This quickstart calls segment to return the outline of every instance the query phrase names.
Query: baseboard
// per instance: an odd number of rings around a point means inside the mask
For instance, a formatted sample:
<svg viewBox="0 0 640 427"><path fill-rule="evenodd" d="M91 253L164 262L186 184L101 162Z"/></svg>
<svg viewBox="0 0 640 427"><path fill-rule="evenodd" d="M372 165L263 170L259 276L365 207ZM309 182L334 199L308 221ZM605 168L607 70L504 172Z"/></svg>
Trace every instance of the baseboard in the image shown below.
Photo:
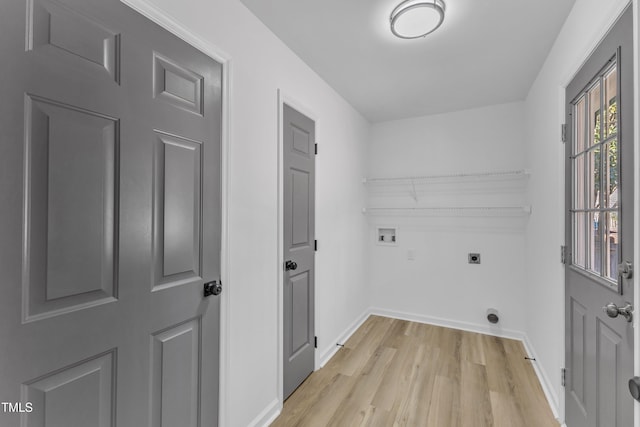
<svg viewBox="0 0 640 427"><path fill-rule="evenodd" d="M362 314L337 337L334 341L335 344L339 343L343 343L347 341L352 334L364 323L370 314L370 310L366 310ZM336 354L340 347L336 345L332 345L320 355L320 368L326 365L327 362Z"/></svg>
<svg viewBox="0 0 640 427"><path fill-rule="evenodd" d="M248 424L249 427L268 427L280 414L282 410L282 404L278 399L274 399L265 409Z"/></svg>
<svg viewBox="0 0 640 427"><path fill-rule="evenodd" d="M548 376L543 367L537 363L531 363L537 376L550 407L555 418L560 422L559 400L557 395L554 391ZM526 351L531 358L538 359L534 348L526 335L522 341Z"/></svg>
<svg viewBox="0 0 640 427"><path fill-rule="evenodd" d="M506 329L473 323L469 322L465 322L413 313L403 312L373 307L369 310L370 314L417 322L472 332L481 333L487 335L524 341L525 335L522 331Z"/></svg>

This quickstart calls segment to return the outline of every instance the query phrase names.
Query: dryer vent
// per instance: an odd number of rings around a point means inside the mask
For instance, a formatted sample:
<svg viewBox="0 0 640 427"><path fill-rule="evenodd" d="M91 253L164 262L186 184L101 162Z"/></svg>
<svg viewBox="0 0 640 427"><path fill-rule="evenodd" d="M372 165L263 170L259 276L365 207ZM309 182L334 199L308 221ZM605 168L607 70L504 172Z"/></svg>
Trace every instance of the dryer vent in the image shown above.
<svg viewBox="0 0 640 427"><path fill-rule="evenodd" d="M499 318L498 311L495 309L491 308L487 310L487 320L492 324L496 324L499 322Z"/></svg>

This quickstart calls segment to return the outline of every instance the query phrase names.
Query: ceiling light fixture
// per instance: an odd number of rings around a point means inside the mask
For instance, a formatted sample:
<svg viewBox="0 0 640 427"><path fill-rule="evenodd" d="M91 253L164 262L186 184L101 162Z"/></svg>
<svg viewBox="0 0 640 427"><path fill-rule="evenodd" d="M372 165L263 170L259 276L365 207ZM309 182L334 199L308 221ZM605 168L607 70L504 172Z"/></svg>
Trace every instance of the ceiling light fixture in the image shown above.
<svg viewBox="0 0 640 427"><path fill-rule="evenodd" d="M437 29L443 23L445 12L445 4L443 0L405 0L396 7L392 12L390 18L390 23L391 31L395 36L405 39L412 39L424 37Z"/></svg>

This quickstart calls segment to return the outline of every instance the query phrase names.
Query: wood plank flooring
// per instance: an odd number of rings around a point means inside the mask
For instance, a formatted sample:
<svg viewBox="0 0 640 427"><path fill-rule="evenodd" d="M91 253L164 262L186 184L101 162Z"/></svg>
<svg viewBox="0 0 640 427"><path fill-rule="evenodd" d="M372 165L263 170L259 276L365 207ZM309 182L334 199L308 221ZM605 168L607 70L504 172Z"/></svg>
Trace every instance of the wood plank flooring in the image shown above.
<svg viewBox="0 0 640 427"><path fill-rule="evenodd" d="M536 363L524 359L526 354L522 345L519 341L377 316L370 316L328 363L325 367L313 373L286 401L281 415L272 423L272 427L288 426L428 426L439 427L474 426L542 427L559 425L553 416L531 364Z"/></svg>

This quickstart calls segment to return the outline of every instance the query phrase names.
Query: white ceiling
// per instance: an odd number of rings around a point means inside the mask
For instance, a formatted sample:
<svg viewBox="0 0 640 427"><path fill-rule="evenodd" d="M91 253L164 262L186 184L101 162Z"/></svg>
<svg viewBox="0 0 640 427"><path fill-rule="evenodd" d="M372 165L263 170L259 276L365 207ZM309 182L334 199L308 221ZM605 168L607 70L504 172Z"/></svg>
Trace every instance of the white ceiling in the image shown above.
<svg viewBox="0 0 640 427"><path fill-rule="evenodd" d="M520 100L525 98L575 0L446 0L446 20L437 31L422 39L402 40L394 37L389 30L389 14L401 0L241 0L247 7L316 72L370 121L374 122L439 113Z"/></svg>

